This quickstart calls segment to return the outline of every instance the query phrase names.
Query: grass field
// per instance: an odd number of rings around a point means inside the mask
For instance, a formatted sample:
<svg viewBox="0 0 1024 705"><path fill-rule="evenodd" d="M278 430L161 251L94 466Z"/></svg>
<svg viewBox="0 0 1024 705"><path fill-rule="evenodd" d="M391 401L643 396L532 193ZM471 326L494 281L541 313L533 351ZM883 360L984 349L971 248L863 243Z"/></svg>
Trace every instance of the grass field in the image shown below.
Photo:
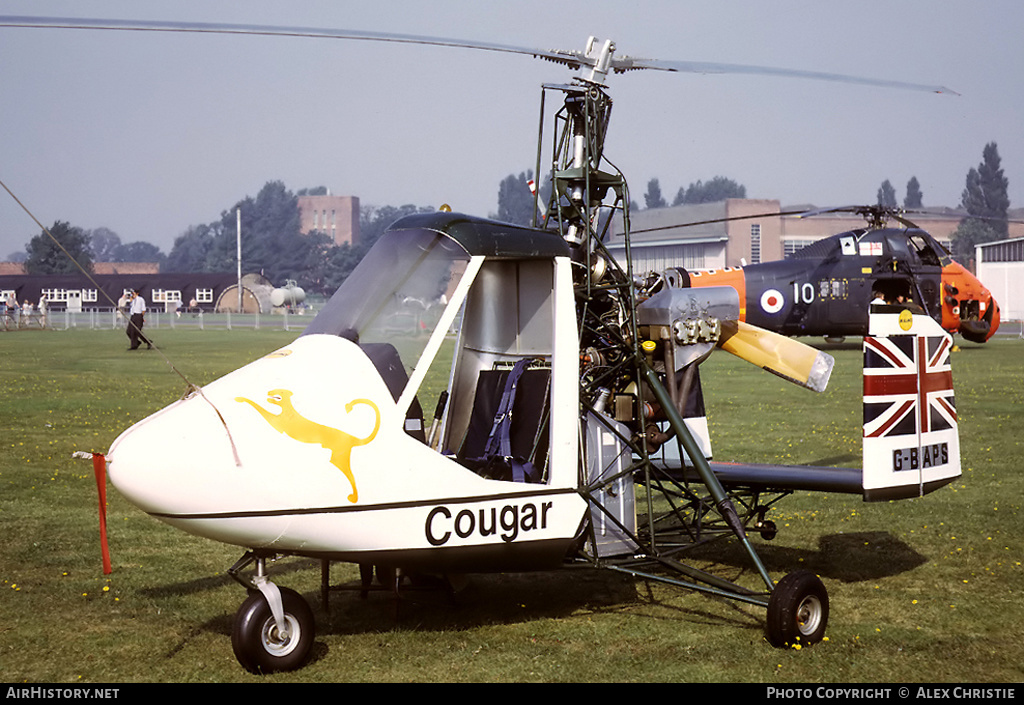
<svg viewBox="0 0 1024 705"><path fill-rule="evenodd" d="M772 512L781 533L770 543L755 539L764 561L775 578L801 567L819 572L829 589L832 608L827 641L802 651L772 649L763 638L764 610L602 572L570 571L532 575L494 575L477 577L454 604L429 594L400 606L384 595L333 594L329 614L319 607L319 566L291 558L272 567L274 581L303 592L317 611L318 631L313 660L304 670L257 679L241 669L230 650L231 622L245 591L224 573L241 551L183 534L139 512L110 488L108 521L113 573L103 576L98 536L97 495L90 462L71 458L74 451L105 451L120 431L183 394L185 382L156 351L127 352L122 332L77 330L0 333L0 681L69 683L154 682L524 681L824 682L1020 682L1024 677L1024 551L1022 447L1024 436L1024 341L1009 337L981 346L966 344L953 357L965 474L959 481L922 499L868 505L853 497L797 492ZM860 345L832 348L837 364L829 390L820 395L798 389L725 354L715 354L702 368L716 460L858 465L860 449ZM166 331L156 339L166 357L188 380L201 385L290 341L294 335L279 331ZM751 577L743 555L727 546L710 558L726 576ZM356 576L351 567L334 567L333 581Z"/></svg>

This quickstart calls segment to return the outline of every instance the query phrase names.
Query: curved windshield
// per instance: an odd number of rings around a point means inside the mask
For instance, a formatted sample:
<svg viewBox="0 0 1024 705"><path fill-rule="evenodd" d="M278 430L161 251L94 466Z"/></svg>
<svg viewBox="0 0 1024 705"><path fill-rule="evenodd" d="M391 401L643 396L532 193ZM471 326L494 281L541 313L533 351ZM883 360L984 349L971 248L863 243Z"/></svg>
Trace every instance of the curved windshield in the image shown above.
<svg viewBox="0 0 1024 705"><path fill-rule="evenodd" d="M397 400L403 390L412 367L417 364L455 289L465 272L470 258L464 248L445 235L426 229L388 231L376 243L303 333L339 335L359 344L375 363ZM447 382L447 375L442 373L436 384L442 388Z"/></svg>
<svg viewBox="0 0 1024 705"><path fill-rule="evenodd" d="M380 238L308 327L304 334L317 333L339 335L359 343L376 342L392 342L397 338L429 332L437 319L468 260L469 256L461 246L440 233L424 230L390 231Z"/></svg>

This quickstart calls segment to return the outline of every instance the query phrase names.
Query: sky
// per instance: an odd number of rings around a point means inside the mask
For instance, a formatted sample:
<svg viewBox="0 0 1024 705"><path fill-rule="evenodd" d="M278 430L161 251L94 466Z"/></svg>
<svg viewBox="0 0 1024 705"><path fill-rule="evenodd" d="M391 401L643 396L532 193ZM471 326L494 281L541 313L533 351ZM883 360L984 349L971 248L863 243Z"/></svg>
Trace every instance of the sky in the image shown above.
<svg viewBox="0 0 1024 705"><path fill-rule="evenodd" d="M449 48L317 39L44 29L0 28L0 179L22 204L0 189L0 261L41 231L25 209L47 227L58 220L87 229L110 228L125 242L148 241L169 252L175 238L193 226L210 222L273 179L293 190L324 185L337 195L357 196L364 206L450 204L454 210L484 216L495 213L500 180L535 167L542 84L570 81L569 69L527 56ZM607 1L569 2L449 0L349 0L167 0L1 0L0 14L325 27L438 36L539 48L582 49L589 35L614 40L619 55L774 66L948 86L957 96L791 78L637 72L610 77L608 86L614 105L605 154L627 177L632 199L641 204L648 180L656 177L669 200L681 186L722 175L745 185L748 197L824 207L874 202L879 185L889 179L901 200L910 177L919 179L926 206L957 206L969 168L978 166L986 142L997 142L1013 208L1024 206L1024 4L1016 0L844 0ZM552 93L548 98L545 137L550 137Z"/></svg>

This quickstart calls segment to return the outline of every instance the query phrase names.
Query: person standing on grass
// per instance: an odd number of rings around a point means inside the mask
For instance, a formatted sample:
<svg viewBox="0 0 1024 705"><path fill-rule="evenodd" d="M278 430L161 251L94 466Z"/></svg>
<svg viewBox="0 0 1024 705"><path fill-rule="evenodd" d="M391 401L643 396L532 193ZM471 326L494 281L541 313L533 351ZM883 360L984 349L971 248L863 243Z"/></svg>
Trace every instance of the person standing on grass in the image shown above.
<svg viewBox="0 0 1024 705"><path fill-rule="evenodd" d="M125 318L130 300L130 293L125 291L119 299L116 306L116 320L118 325L121 325Z"/></svg>
<svg viewBox="0 0 1024 705"><path fill-rule="evenodd" d="M17 301L15 294L12 292L8 294L6 302L6 314L15 325L20 325L20 307Z"/></svg>
<svg viewBox="0 0 1024 705"><path fill-rule="evenodd" d="M142 297L140 289L135 289L132 295L129 310L129 320L126 331L130 342L130 346L129 350L136 350L142 342L146 343L148 349L152 349L152 344L150 340L143 335L144 320L146 308L146 300Z"/></svg>

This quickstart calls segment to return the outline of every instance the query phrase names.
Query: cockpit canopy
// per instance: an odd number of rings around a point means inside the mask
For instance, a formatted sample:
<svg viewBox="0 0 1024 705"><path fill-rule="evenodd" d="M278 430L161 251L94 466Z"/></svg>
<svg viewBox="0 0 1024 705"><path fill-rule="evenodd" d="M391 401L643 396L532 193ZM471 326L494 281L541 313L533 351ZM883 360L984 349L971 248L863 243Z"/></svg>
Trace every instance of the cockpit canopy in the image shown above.
<svg viewBox="0 0 1024 705"><path fill-rule="evenodd" d="M405 361L416 361L426 343L426 336L434 327L462 277L472 256L482 255L492 259L547 259L568 254L568 245L556 234L455 214L439 212L409 216L398 221L379 239L303 334L326 334L342 336L360 344L383 343L394 345Z"/></svg>
<svg viewBox="0 0 1024 705"><path fill-rule="evenodd" d="M448 213L434 213L403 217L384 233L303 334L335 335L355 342L371 360L406 417L406 430L421 439L424 419L419 399L436 399L446 387L451 399L450 425L454 448L468 423L467 412L480 373L527 356L549 365L554 352L554 260L568 261L568 246L558 234ZM575 320L566 320L564 330L576 330ZM458 343L449 333L459 330ZM565 294L572 298L571 282Z"/></svg>

